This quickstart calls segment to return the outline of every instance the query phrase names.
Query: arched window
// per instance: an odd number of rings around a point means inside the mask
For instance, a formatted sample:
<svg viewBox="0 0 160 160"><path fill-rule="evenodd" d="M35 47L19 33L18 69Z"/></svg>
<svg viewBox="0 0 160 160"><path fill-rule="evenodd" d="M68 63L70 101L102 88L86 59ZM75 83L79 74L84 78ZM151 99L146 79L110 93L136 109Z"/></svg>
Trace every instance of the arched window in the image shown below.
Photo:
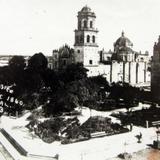
<svg viewBox="0 0 160 160"><path fill-rule="evenodd" d="M91 60L89 60L89 64L92 64L94 62Z"/></svg>
<svg viewBox="0 0 160 160"><path fill-rule="evenodd" d="M66 60L63 60L63 65L66 66L67 62Z"/></svg>
<svg viewBox="0 0 160 160"><path fill-rule="evenodd" d="M94 27L93 26L93 22L91 20L90 22L90 28Z"/></svg>
<svg viewBox="0 0 160 160"><path fill-rule="evenodd" d="M87 28L87 22L88 21L84 20L84 28Z"/></svg>
<svg viewBox="0 0 160 160"><path fill-rule="evenodd" d="M80 43L83 43L84 42L84 38L82 34L80 37Z"/></svg>
<svg viewBox="0 0 160 160"><path fill-rule="evenodd" d="M79 43L79 36L76 36L76 43Z"/></svg>
<svg viewBox="0 0 160 160"><path fill-rule="evenodd" d="M92 38L92 42L95 43L95 36L93 34Z"/></svg>
<svg viewBox="0 0 160 160"><path fill-rule="evenodd" d="M81 21L79 21L78 24L78 28L81 29Z"/></svg>
<svg viewBox="0 0 160 160"><path fill-rule="evenodd" d="M91 42L90 41L90 37L91 36L87 35L87 43Z"/></svg>

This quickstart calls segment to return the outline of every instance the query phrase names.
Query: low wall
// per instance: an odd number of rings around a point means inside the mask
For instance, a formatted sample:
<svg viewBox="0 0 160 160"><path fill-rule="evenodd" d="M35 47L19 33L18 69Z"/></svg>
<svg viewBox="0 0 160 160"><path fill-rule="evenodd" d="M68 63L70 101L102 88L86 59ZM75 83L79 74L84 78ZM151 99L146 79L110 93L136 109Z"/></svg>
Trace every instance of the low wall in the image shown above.
<svg viewBox="0 0 160 160"><path fill-rule="evenodd" d="M4 136L14 147L21 155L29 157L34 157L40 159L41 159L45 160L43 159L48 160L58 160L58 157L60 156L56 155L55 157L47 156L43 155L45 156L41 155L37 155L30 153L23 148L9 133L4 129L2 127L1 132Z"/></svg>
<svg viewBox="0 0 160 160"><path fill-rule="evenodd" d="M14 147L21 155L27 156L27 151L19 144L17 142L6 130L2 128L1 131L1 132L6 138Z"/></svg>

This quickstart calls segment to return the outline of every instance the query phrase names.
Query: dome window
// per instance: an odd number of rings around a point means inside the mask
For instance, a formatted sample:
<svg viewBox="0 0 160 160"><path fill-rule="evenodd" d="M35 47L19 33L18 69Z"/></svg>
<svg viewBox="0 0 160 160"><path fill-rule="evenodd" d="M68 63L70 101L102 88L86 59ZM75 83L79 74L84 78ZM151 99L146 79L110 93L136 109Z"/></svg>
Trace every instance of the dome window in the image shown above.
<svg viewBox="0 0 160 160"><path fill-rule="evenodd" d="M90 37L91 36L87 35L87 43L91 42L90 41Z"/></svg>
<svg viewBox="0 0 160 160"><path fill-rule="evenodd" d="M95 43L95 36L92 36L92 42Z"/></svg>
<svg viewBox="0 0 160 160"><path fill-rule="evenodd" d="M89 64L92 65L93 63L93 61L91 60L89 60Z"/></svg>
<svg viewBox="0 0 160 160"><path fill-rule="evenodd" d="M63 64L65 67L67 63L66 60L63 60Z"/></svg>
<svg viewBox="0 0 160 160"><path fill-rule="evenodd" d="M84 24L84 28L87 28L87 21L85 19Z"/></svg>
<svg viewBox="0 0 160 160"><path fill-rule="evenodd" d="M93 26L93 22L91 20L90 22L90 28L94 27Z"/></svg>

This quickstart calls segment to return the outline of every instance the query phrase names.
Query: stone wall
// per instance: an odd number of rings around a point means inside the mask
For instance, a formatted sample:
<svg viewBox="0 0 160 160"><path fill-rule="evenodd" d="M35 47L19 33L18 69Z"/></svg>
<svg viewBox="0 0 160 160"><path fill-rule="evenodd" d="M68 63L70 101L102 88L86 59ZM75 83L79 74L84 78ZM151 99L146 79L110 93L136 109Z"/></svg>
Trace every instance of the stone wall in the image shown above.
<svg viewBox="0 0 160 160"><path fill-rule="evenodd" d="M109 65L104 65L102 64L97 66L87 67L85 67L89 70L88 75L89 76L104 75L102 76L106 77L107 81L111 83L112 82L116 82L121 81L133 84L141 83L150 82L150 73L147 69L147 64L144 62L123 62L111 61L113 62Z"/></svg>

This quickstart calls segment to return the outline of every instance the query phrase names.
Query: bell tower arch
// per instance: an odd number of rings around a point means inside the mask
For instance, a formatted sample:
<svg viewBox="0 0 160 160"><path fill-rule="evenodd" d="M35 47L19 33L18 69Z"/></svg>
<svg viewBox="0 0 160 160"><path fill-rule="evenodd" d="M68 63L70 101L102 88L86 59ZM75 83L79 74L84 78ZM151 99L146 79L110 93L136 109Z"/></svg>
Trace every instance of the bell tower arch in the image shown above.
<svg viewBox="0 0 160 160"><path fill-rule="evenodd" d="M83 63L84 66L97 66L99 61L98 47L97 42L97 35L98 31L95 27L95 23L96 17L95 13L91 11L91 10L88 6L84 6L78 13L77 20L78 18L77 28L75 31L75 41L74 45L75 55L75 61L78 62Z"/></svg>

